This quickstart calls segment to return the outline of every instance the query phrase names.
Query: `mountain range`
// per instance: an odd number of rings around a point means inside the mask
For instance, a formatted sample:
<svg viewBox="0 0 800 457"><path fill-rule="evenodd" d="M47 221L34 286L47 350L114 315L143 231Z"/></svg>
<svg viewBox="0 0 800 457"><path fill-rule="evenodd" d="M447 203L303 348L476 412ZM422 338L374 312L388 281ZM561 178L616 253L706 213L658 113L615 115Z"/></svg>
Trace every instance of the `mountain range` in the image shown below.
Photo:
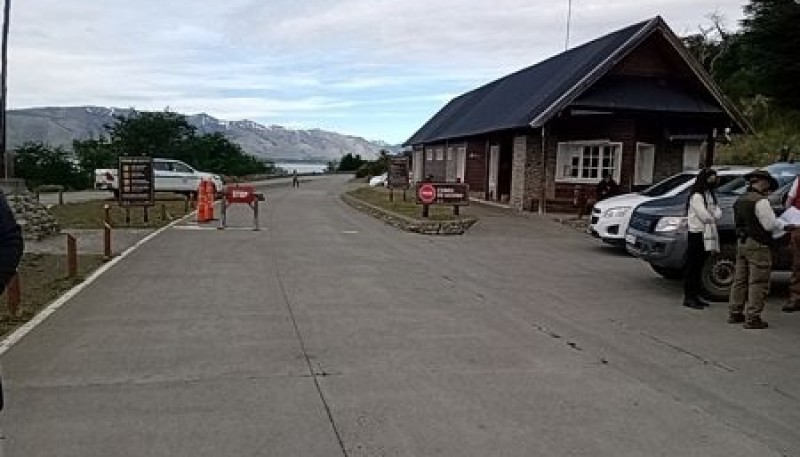
<svg viewBox="0 0 800 457"><path fill-rule="evenodd" d="M367 159L375 158L382 148L395 153L402 148L379 141L370 141L363 138L317 129L305 130L295 130L275 125L265 126L251 120L231 121L220 120L207 114L186 115L189 123L197 128L199 134L221 132L230 140L237 143L247 152L255 156L276 161L324 161L337 160L346 153L358 154ZM27 142L39 142L71 149L73 140L81 140L106 136L105 125L113 124L115 114L124 116L132 110L112 108L86 106L82 107L55 107L8 110L8 146L13 149Z"/></svg>

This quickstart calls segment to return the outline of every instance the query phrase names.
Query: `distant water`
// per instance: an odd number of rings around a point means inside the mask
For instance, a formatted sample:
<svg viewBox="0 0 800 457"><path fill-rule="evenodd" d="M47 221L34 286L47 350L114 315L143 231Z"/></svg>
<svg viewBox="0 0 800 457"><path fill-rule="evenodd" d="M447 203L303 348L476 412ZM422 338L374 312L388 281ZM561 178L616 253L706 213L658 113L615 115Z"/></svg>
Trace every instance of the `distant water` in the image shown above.
<svg viewBox="0 0 800 457"><path fill-rule="evenodd" d="M299 174L312 173L324 173L327 169L327 163L302 162L304 163L284 163L278 162L274 164L277 167L285 170L289 173L292 173L296 169Z"/></svg>

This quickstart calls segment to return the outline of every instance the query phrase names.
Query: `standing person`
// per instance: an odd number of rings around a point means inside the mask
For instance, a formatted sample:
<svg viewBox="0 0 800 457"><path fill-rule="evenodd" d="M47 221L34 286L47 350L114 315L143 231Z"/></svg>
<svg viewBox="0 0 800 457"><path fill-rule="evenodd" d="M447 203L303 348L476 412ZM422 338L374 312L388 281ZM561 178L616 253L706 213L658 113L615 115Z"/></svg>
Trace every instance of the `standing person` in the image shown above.
<svg viewBox="0 0 800 457"><path fill-rule="evenodd" d="M761 316L769 290L770 276L772 266L771 247L774 233L784 230L794 231L798 226L784 223L776 217L766 196L779 187L777 182L766 170L757 170L744 176L749 185L747 192L734 203L734 214L738 240L735 270L730 296L730 307L729 324L742 323L745 329L763 329L768 327L768 323L762 320Z"/></svg>
<svg viewBox="0 0 800 457"><path fill-rule="evenodd" d="M701 309L707 306L706 302L700 298L700 289L703 265L705 264L709 251L719 251L719 245L715 221L721 217L721 211L717 204L717 199L714 190L718 182L718 177L716 171L705 167L698 174L691 188L687 203L688 237L687 262L684 274L684 295L683 306L695 309Z"/></svg>
<svg viewBox="0 0 800 457"><path fill-rule="evenodd" d="M790 247L792 254L792 276L790 286L790 297L788 302L783 306L782 310L788 313L800 311L800 230L795 230L790 233ZM785 206L788 209L793 207L800 210L800 198L798 198L798 181L800 181L800 177L796 177L794 180L786 199Z"/></svg>
<svg viewBox="0 0 800 457"><path fill-rule="evenodd" d="M618 184L614 181L609 171L604 171L602 180L597 184L596 189L596 197L598 202L605 199L615 196L619 194L619 188Z"/></svg>
<svg viewBox="0 0 800 457"><path fill-rule="evenodd" d="M299 180L297 170L293 170L292 185L292 187L298 187L299 189Z"/></svg>
<svg viewBox="0 0 800 457"><path fill-rule="evenodd" d="M14 276L22 256L24 245L21 228L17 223L5 197L2 191L0 191L0 294L2 294L8 284Z"/></svg>

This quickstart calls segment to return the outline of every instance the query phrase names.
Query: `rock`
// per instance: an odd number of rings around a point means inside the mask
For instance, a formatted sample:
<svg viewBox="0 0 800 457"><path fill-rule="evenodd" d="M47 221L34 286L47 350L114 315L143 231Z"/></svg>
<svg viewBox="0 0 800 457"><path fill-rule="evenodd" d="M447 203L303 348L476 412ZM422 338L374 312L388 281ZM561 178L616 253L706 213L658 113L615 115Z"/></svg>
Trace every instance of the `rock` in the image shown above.
<svg viewBox="0 0 800 457"><path fill-rule="evenodd" d="M46 207L37 201L31 194L24 192L6 196L8 201L18 223L22 228L24 239L39 241L48 237L54 236L59 234L61 229L55 217L48 211Z"/></svg>

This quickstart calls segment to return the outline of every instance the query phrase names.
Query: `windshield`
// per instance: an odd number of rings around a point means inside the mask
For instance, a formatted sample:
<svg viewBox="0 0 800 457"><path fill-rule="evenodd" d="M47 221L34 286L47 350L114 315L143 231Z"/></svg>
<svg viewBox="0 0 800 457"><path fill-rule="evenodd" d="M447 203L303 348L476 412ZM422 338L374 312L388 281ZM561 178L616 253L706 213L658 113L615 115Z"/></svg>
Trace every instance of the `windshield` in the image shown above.
<svg viewBox="0 0 800 457"><path fill-rule="evenodd" d="M658 183L640 192L641 195L649 197L657 197L662 196L679 186L693 179L695 175L687 173L680 173L682 174L675 175L665 179Z"/></svg>
<svg viewBox="0 0 800 457"><path fill-rule="evenodd" d="M766 167L766 169L778 182L778 189L791 182L800 172L800 164L774 164ZM737 195L741 195L746 191L747 183L743 177L739 177L725 184L721 185L718 189L718 193L723 193Z"/></svg>

